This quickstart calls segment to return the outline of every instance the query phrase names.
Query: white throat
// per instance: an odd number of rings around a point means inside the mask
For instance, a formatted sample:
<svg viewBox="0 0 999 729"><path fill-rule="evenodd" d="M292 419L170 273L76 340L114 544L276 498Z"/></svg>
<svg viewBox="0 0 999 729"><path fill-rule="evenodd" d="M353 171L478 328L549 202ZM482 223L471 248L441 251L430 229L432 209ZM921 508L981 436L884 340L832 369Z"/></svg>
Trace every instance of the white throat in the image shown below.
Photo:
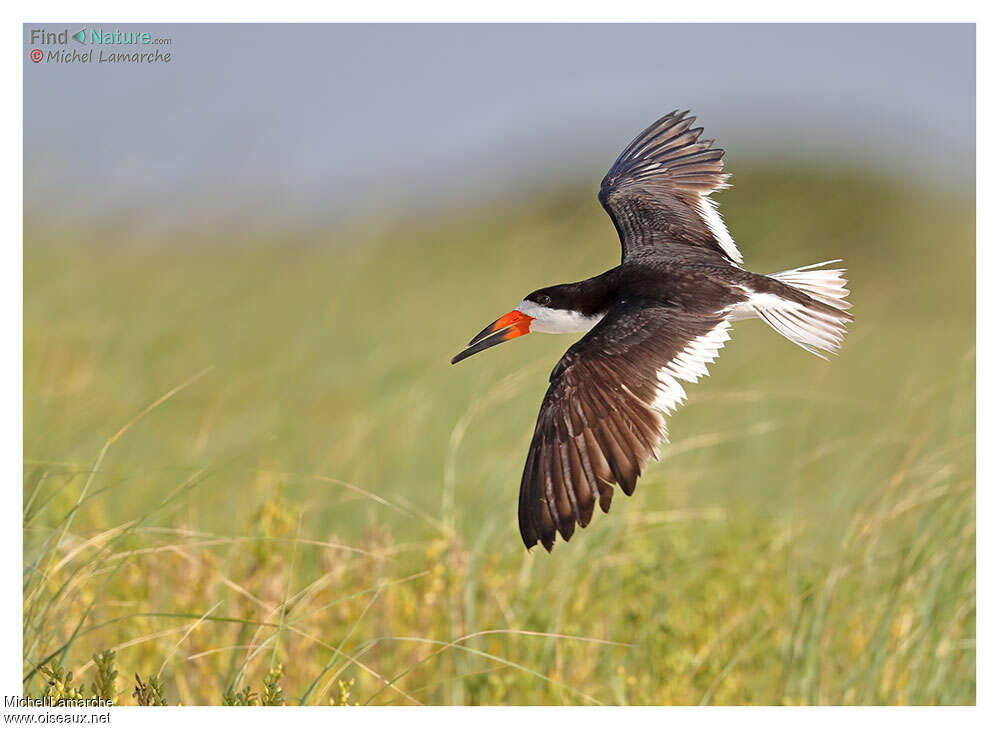
<svg viewBox="0 0 999 729"><path fill-rule="evenodd" d="M603 313L588 317L574 311L546 307L525 299L515 309L532 318L530 325L530 332L557 334L587 332L603 318Z"/></svg>

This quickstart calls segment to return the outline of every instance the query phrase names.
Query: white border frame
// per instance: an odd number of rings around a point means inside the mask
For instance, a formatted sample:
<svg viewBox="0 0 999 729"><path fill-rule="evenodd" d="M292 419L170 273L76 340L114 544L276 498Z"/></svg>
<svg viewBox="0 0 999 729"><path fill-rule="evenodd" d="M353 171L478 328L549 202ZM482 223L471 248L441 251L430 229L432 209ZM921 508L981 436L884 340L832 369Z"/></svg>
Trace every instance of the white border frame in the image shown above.
<svg viewBox="0 0 999 729"><path fill-rule="evenodd" d="M3 98L14 99L14 113L2 116L3 168L15 172L4 182L4 223L13 233L3 251L2 327L3 343L2 446L17 502L4 509L3 548L3 597L0 618L0 694L21 692L21 577L22 551L20 522L22 438L22 245L23 23L51 21L182 22L704 22L977 22L977 130L987 130L987 119L994 119L996 32L983 3L950 2L942 14L940 3L842 1L833 6L836 12L806 9L801 2L743 3L721 0L706 5L670 7L660 2L568 3L513 0L470 8L467 2L424 0L416 13L411 2L382 2L377 9L357 4L340 7L317 2L280 3L283 13L275 13L275 4L222 2L210 9L202 2L177 0L158 8L137 10L134 4L119 0L87 3L82 10L78 4L58 0L41 9L27 4L6 10L12 22L3 24L13 38L6 57ZM604 727L609 719L661 726L664 721L711 727L738 723L749 727L800 724L838 727L845 721L867 725L888 721L905 722L908 728L954 721L979 726L996 711L995 629L996 587L995 573L996 535L988 528L996 518L996 461L993 447L997 434L995 410L997 386L991 374L997 370L995 321L987 307L992 293L986 273L999 270L999 242L996 235L994 206L981 203L994 200L995 186L987 172L995 168L995 147L989 134L978 134L977 161L978 239L986 243L977 247L977 371L988 375L978 380L977 468L982 488L977 489L978 578L976 635L978 708L702 708L453 708L337 709L337 721L364 724L419 720L447 726L465 725L470 718L482 727L509 727L510 722L572 721L574 725ZM123 707L113 710L112 725L124 721L155 727L174 725L180 716L210 720L206 712L240 711L238 720L249 727L272 725L276 716L266 711L194 707L153 710ZM328 724L332 717L321 708L285 708L280 719L308 724Z"/></svg>

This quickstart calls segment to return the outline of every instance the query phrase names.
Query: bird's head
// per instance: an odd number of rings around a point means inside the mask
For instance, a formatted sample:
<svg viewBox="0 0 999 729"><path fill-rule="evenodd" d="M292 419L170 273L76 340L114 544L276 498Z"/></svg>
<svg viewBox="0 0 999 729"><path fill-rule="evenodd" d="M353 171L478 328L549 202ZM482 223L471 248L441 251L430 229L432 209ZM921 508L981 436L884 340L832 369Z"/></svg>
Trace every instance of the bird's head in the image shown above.
<svg viewBox="0 0 999 729"><path fill-rule="evenodd" d="M587 316L579 310L579 292L577 284L563 284L539 289L527 295L518 306L486 327L458 354L451 361L452 365L490 347L532 332L553 333L586 332L603 316Z"/></svg>

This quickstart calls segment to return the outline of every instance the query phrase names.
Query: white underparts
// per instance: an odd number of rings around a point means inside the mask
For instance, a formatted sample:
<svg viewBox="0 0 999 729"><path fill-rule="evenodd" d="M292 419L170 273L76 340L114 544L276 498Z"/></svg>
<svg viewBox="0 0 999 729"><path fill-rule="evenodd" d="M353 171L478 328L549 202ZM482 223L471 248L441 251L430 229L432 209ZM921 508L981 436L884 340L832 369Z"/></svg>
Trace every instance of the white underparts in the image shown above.
<svg viewBox="0 0 999 729"><path fill-rule="evenodd" d="M515 310L532 317L529 330L533 333L548 333L555 334L587 332L603 318L604 313L588 317L578 312L546 307L525 299Z"/></svg>

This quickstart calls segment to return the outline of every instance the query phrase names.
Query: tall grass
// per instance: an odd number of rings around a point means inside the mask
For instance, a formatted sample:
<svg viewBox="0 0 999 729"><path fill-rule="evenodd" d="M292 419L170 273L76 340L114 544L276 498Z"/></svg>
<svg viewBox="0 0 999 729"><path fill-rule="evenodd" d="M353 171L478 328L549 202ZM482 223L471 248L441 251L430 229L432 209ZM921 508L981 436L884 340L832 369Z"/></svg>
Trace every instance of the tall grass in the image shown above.
<svg viewBox="0 0 999 729"><path fill-rule="evenodd" d="M969 703L975 701L974 226L971 202L857 177L761 169L741 174L722 208L753 269L766 272L843 256L849 269L857 319L841 357L829 364L808 356L755 322L740 324L717 364L670 423L672 441L630 499L617 494L611 511L552 554L523 552L515 525L517 485L547 373L571 339L531 336L450 367L446 360L476 331L537 286L585 277L617 262L615 235L588 189L506 208L361 232L296 233L290 240L159 240L153 234L91 237L29 216L25 246L24 691L40 694L53 668L106 691L112 669L91 656L113 649L119 672L117 700L154 702L153 687L170 703L481 703L494 704Z"/></svg>

